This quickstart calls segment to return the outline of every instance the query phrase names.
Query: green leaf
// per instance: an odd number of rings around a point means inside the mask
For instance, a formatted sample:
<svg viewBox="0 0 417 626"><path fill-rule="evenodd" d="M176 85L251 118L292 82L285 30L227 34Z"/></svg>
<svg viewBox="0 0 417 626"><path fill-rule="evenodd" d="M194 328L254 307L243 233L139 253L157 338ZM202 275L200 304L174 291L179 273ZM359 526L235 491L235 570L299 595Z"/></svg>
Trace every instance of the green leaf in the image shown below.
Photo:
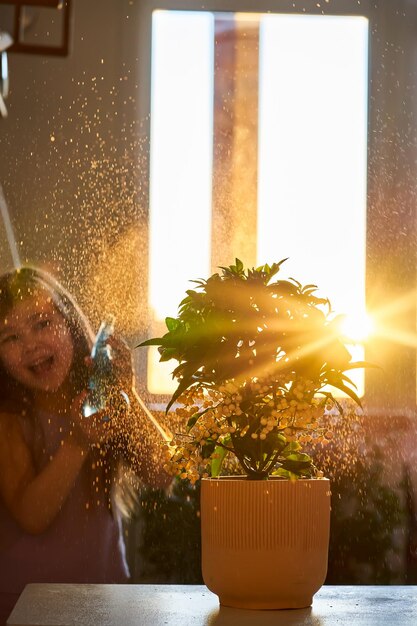
<svg viewBox="0 0 417 626"><path fill-rule="evenodd" d="M286 280L278 280L269 286L270 290L277 294L281 296L284 295L290 295L295 293L296 289L295 285L291 282Z"/></svg>
<svg viewBox="0 0 417 626"><path fill-rule="evenodd" d="M180 321L177 319L170 317L166 317L165 320L166 327L167 327L169 331L175 331L180 324Z"/></svg>
<svg viewBox="0 0 417 626"><path fill-rule="evenodd" d="M172 375L173 378L177 378L180 375L182 375L182 373L188 366L188 364L184 362L182 362L173 370Z"/></svg>
<svg viewBox="0 0 417 626"><path fill-rule="evenodd" d="M286 456L295 452L296 452L301 449L301 445L298 442L294 441L295 442L290 442L287 444L282 452L283 455Z"/></svg>
<svg viewBox="0 0 417 626"><path fill-rule="evenodd" d="M192 382L192 379L190 382L190 378L186 377L188 378L183 378L180 382L177 388L171 398L166 408L166 413L168 412L171 407L177 399L187 388L191 386Z"/></svg>
<svg viewBox="0 0 417 626"><path fill-rule="evenodd" d="M365 361L357 361L359 362L354 362L349 364L345 369L345 371L351 370L352 369L373 368L382 369L379 365L375 364Z"/></svg>
<svg viewBox="0 0 417 626"><path fill-rule="evenodd" d="M214 450L214 454L216 454L218 458L212 459L211 464L211 476L215 478L220 474L221 468L226 457L228 453L228 450L221 446L216 446Z"/></svg>
<svg viewBox="0 0 417 626"><path fill-rule="evenodd" d="M310 463L311 462L311 458L308 454L302 453L290 453L292 454L285 455L287 461L301 462L302 463L306 462Z"/></svg>
<svg viewBox="0 0 417 626"><path fill-rule="evenodd" d="M359 398L355 392L351 389L341 382L335 382L337 381L331 382L329 380L329 384L334 387L337 388L345 393L358 404L359 407L362 408L362 404Z"/></svg>
<svg viewBox="0 0 417 626"><path fill-rule="evenodd" d="M196 413L192 416L191 416L187 422L187 429L190 430L197 422L201 417L209 411L212 410L212 407L208 407L203 410Z"/></svg>
<svg viewBox="0 0 417 626"><path fill-rule="evenodd" d="M161 355L159 361L161 362L165 362L170 360L174 358L175 360L177 353L177 349L175 348L165 348L160 351Z"/></svg>
<svg viewBox="0 0 417 626"><path fill-rule="evenodd" d="M342 380L351 385L356 389L357 389L357 386L349 377L342 373L340 373L340 376Z"/></svg>
<svg viewBox="0 0 417 626"><path fill-rule="evenodd" d="M308 457L308 460L301 461L297 461L290 459L286 459L282 461L281 467L299 476L306 471L310 472L312 468L312 461L310 457Z"/></svg>
<svg viewBox="0 0 417 626"><path fill-rule="evenodd" d="M214 451L216 444L212 441L210 441L203 445L201 449L201 455L203 459L208 459Z"/></svg>
<svg viewBox="0 0 417 626"><path fill-rule="evenodd" d="M293 281L293 282L301 291L302 285L299 281L298 281L292 277L289 277L289 280Z"/></svg>
<svg viewBox="0 0 417 626"><path fill-rule="evenodd" d="M338 402L331 392L327 392L319 390L318 389L317 393L324 396L325 397L336 405L341 415L344 413L342 405Z"/></svg>
<svg viewBox="0 0 417 626"><path fill-rule="evenodd" d="M187 422L187 429L190 430L197 422L201 415L199 413L195 413Z"/></svg>
<svg viewBox="0 0 417 626"><path fill-rule="evenodd" d="M298 478L299 477L295 474L281 467L279 467L279 468L273 471L272 474L274 476L278 476L282 478L287 479L293 480Z"/></svg>
<svg viewBox="0 0 417 626"><path fill-rule="evenodd" d="M151 338L135 346L136 348L140 347L151 346L157 346L162 344L163 343L163 339L161 338Z"/></svg>
<svg viewBox="0 0 417 626"><path fill-rule="evenodd" d="M237 258L235 259L236 267L236 268L238 272L242 272L244 268L244 266L241 260Z"/></svg>

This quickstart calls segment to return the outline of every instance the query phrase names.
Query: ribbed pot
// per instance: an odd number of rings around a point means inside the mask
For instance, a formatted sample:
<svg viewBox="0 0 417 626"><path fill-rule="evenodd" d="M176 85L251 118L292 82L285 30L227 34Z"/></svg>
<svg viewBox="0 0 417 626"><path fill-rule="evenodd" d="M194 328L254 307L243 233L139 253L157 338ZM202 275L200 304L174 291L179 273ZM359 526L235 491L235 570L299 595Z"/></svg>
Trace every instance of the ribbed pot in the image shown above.
<svg viewBox="0 0 417 626"><path fill-rule="evenodd" d="M219 596L220 604L236 608L267 609L303 608L311 605L313 596L324 583L327 571L330 519L330 484L328 479L306 479L293 481L273 478L265 481L248 480L244 477L203 478L201 486L202 566L203 581L209 589Z"/></svg>

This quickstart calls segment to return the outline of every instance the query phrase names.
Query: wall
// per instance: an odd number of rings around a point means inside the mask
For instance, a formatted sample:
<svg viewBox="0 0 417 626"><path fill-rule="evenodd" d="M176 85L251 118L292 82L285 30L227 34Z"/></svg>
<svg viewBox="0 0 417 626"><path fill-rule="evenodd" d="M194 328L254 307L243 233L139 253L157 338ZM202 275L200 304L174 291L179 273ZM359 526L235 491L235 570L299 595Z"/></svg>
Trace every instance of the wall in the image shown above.
<svg viewBox="0 0 417 626"><path fill-rule="evenodd" d="M45 265L56 271L76 293L92 316L99 316L110 288L97 282L111 280L113 292L122 281L117 297L126 300L133 284L125 282L127 268L134 272L141 242L138 224L141 214L138 195L139 160L137 150L140 131L136 128L135 95L138 89L134 68L137 63L136 40L128 37L131 3L123 0L73 0L71 53L67 58L20 54L9 54L11 91L7 103L10 117L0 121L0 181L5 191L22 261ZM11 259L3 228L0 223L0 273L11 267ZM102 294L98 303L88 294L91 289ZM137 298L132 299L130 317L136 312ZM136 278L138 292L141 284L140 276L128 275L131 279ZM131 66L123 60L128 55ZM126 326L134 324L130 318Z"/></svg>

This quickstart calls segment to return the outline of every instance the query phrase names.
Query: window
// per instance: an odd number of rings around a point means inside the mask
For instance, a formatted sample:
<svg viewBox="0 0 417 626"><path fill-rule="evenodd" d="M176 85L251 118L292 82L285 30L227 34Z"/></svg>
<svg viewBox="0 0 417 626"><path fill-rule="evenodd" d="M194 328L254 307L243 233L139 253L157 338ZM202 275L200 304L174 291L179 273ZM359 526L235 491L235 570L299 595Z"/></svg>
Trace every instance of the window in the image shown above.
<svg viewBox="0 0 417 626"><path fill-rule="evenodd" d="M151 17L152 33L150 120L150 228L149 293L152 335L163 331L164 316L174 314L190 278L205 277L219 265L229 264L237 255L249 266L289 258L282 271L306 282L318 282L320 293L330 298L336 312L347 313L351 323L363 323L365 315L365 286L368 72L368 20L362 16L281 14L198 11L154 10ZM154 394L168 393L174 388L169 376L172 364L164 372L154 351L148 354L148 390ZM363 346L352 346L355 358L363 358ZM363 380L360 373L355 380L363 394Z"/></svg>

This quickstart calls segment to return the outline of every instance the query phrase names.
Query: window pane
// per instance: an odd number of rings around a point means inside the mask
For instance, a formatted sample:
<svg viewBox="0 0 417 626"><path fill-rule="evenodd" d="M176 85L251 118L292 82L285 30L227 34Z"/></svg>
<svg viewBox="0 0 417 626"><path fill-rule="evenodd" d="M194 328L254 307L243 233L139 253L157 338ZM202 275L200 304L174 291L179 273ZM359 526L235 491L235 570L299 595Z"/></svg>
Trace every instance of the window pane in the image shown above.
<svg viewBox="0 0 417 626"><path fill-rule="evenodd" d="M190 288L189 278L208 276L210 265L210 240L212 169L213 65L213 14L204 12L154 11L152 25L151 117L150 210L150 305L154 322L176 314L178 304L186 289ZM169 390L169 377L165 389L161 382L151 384L150 392L159 393ZM155 362L156 355L149 362L148 372ZM153 324L153 333L158 328ZM156 380L153 375L149 381Z"/></svg>
<svg viewBox="0 0 417 626"><path fill-rule="evenodd" d="M322 295L329 297L336 312L348 314L356 319L365 315L365 278L367 114L368 22L365 18L293 15L264 15L260 23L258 194L258 262L262 263L289 257L282 270L305 283L317 283ZM363 394L363 373L359 372L355 379ZM354 357L363 359L363 349L356 346Z"/></svg>

